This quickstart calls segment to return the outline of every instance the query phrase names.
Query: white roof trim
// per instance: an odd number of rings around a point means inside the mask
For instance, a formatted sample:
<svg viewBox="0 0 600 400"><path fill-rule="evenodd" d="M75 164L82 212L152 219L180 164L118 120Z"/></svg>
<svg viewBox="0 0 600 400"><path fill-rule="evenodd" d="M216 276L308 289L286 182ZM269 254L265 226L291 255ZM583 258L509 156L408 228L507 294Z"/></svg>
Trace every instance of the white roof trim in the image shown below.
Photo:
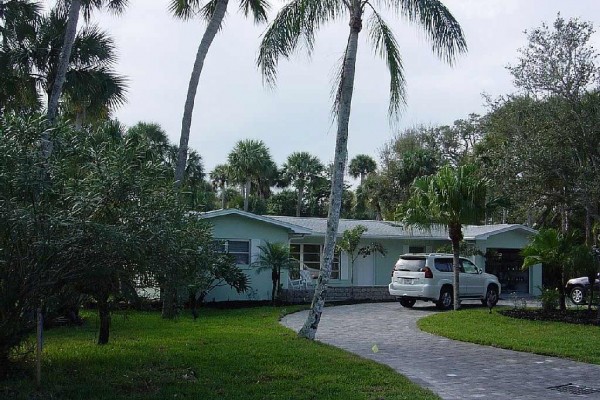
<svg viewBox="0 0 600 400"><path fill-rule="evenodd" d="M528 233L533 235L537 233L535 229L527 227L528 226L517 224L511 224L509 226L483 234L475 236L473 239L478 240L485 240L492 236L514 230L522 230Z"/></svg>
<svg viewBox="0 0 600 400"><path fill-rule="evenodd" d="M302 227L298 225L292 224L274 219L266 216L259 215L237 209L221 209L219 210L215 210L202 213L199 214L201 218L205 219L209 219L222 216L233 215L237 215L251 219L256 220L281 227L291 230L293 233L302 234L313 234L312 230Z"/></svg>

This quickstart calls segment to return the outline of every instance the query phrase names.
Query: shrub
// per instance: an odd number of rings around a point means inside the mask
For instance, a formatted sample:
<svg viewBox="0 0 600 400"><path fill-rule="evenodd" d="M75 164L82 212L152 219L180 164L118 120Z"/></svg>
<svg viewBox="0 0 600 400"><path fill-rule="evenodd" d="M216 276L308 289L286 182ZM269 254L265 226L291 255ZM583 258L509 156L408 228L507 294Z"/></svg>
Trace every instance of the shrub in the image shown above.
<svg viewBox="0 0 600 400"><path fill-rule="evenodd" d="M553 288L545 288L541 290L540 300L542 304L542 309L545 311L552 311L558 308L560 300L561 295L558 290L559 289Z"/></svg>

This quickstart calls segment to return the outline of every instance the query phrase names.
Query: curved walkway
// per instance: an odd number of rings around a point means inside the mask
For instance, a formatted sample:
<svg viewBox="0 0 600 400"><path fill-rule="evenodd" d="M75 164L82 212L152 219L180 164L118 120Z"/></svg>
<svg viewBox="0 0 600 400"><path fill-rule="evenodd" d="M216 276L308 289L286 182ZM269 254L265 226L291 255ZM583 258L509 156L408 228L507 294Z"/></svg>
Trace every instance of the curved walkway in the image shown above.
<svg viewBox="0 0 600 400"><path fill-rule="evenodd" d="M397 303L379 303L329 307L323 313L316 339L389 366L418 384L432 390L444 399L568 399L600 399L600 392L580 395L553 390L548 387L570 384L600 389L600 366L571 361L563 359L501 349L456 341L436 336L420 331L415 324L418 319L436 311L429 303L418 302L413 309L405 309ZM307 310L284 316L280 323L298 332L306 317ZM378 349L377 353L372 350L375 344Z"/></svg>

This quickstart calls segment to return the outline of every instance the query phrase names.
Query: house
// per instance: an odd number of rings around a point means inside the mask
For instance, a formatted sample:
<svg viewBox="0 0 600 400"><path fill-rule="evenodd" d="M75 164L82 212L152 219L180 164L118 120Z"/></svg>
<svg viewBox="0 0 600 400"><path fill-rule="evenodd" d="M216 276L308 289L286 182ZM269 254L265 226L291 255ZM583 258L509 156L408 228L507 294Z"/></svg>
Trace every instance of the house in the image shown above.
<svg viewBox="0 0 600 400"><path fill-rule="evenodd" d="M223 209L204 213L200 216L213 224L213 235L215 239L224 241L226 250L235 256L239 266L249 277L252 290L239 294L227 287L219 287L207 295L206 301L260 300L270 300L272 283L270 271L258 271L250 265L259 253L259 246L268 242L289 243L292 256L311 270L318 270L321 262L327 222L325 218L277 216L258 215L235 209ZM398 223L388 221L356 220L341 219L339 224L338 235L361 224L367 228L362 238L361 246L374 242L380 243L386 250L386 255L376 254L357 258L352 272L350 257L345 253L337 255L333 266L328 299L342 300L348 298L383 299L389 297L387 290L392 269L399 256L406 253L435 252L441 246L451 244L445 229L423 230L405 227ZM535 230L518 224L500 224L498 225L464 226L463 231L465 241L484 254L471 257L476 265L499 277L503 293L512 292L527 294L538 294L542 281L542 270L540 265L525 271L521 271L522 259L519 252L529 241ZM284 289L288 289L288 275L285 271L280 278Z"/></svg>

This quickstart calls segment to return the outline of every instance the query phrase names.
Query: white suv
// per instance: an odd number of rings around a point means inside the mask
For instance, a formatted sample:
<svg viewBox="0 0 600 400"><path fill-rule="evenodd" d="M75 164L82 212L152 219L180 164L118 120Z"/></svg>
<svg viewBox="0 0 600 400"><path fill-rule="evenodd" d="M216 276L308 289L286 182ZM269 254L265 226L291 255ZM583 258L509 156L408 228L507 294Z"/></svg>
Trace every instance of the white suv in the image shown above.
<svg viewBox="0 0 600 400"><path fill-rule="evenodd" d="M389 285L389 294L398 298L402 306L410 308L414 305L416 300L434 301L439 309L450 309L453 304L453 256L449 254L406 254L401 256L395 265L392 275L392 279ZM461 299L480 299L483 304L497 304L500 292L500 285L496 276L485 273L470 261L464 258L460 258L459 294Z"/></svg>

